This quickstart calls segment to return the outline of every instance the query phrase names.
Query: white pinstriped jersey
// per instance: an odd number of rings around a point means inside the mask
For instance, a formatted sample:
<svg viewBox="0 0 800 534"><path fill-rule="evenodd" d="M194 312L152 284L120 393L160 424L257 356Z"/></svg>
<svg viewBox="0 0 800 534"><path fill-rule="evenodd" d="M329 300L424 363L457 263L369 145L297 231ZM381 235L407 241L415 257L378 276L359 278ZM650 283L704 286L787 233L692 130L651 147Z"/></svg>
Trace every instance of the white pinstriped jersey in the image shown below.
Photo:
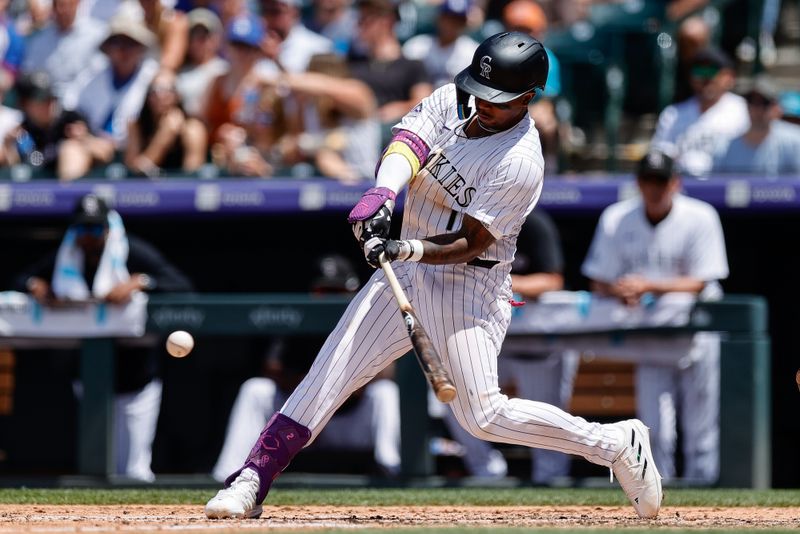
<svg viewBox="0 0 800 534"><path fill-rule="evenodd" d="M655 226L647 220L642 202L639 197L619 202L607 208L601 216L587 257L582 267L583 274L590 278L610 283L627 274L637 274L656 280L670 279L682 276L689 276L708 282L724 279L729 276L723 231L718 214L712 206L702 201L678 194L673 197L673 205L669 215Z"/></svg>
<svg viewBox="0 0 800 534"><path fill-rule="evenodd" d="M455 87L451 84L436 90L394 128L414 132L433 149L425 166L410 183L405 206L402 237L419 239L454 232L460 227L465 213L480 221L497 239L480 258L501 262L491 269L463 264L434 265L410 261L394 263L397 277L453 380L458 393L451 407L459 424L480 439L540 447L583 456L593 462L608 466L620 451L619 430L572 416L554 406L522 399L509 399L498 387L497 357L511 318L511 283L509 274L521 226L539 198L543 177L543 161L538 135L531 120L527 117L509 130L479 139L467 139L462 131L465 123L457 118ZM321 350L308 374L282 408L280 412L310 429L314 438L339 406L357 389L370 381L381 369L413 348L383 271L379 269L354 299Z"/></svg>
<svg viewBox="0 0 800 534"><path fill-rule="evenodd" d="M497 240L479 258L501 262L494 269L508 273L516 248L516 238L527 216L538 201L542 186L544 165L538 133L531 118L527 117L508 130L482 138L467 138L462 130L468 122L457 117L455 85L447 84L425 99L394 128L395 132L401 129L410 131L421 137L432 149L427 162L410 184L404 212L402 239L418 239L456 231L460 227L465 213L480 221Z"/></svg>

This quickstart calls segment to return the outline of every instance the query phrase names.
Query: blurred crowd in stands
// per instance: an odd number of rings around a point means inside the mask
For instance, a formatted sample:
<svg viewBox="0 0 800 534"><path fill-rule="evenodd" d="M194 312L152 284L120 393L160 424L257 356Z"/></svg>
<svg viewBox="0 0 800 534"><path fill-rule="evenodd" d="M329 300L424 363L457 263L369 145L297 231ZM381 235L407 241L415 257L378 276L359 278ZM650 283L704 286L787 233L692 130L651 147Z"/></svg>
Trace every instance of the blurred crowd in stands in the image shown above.
<svg viewBox="0 0 800 534"><path fill-rule="evenodd" d="M800 7L796 0L675 0L669 1L533 0L0 0L0 179L50 178L65 181L86 177L328 177L347 184L370 178L392 124L468 64L480 40L501 30L522 30L545 42L552 63L548 85L530 107L543 143L549 175L596 171L628 172L652 144L675 158L683 175L701 178L711 174L732 173L771 176L800 174L800 125L800 95L796 67L800 53Z"/></svg>

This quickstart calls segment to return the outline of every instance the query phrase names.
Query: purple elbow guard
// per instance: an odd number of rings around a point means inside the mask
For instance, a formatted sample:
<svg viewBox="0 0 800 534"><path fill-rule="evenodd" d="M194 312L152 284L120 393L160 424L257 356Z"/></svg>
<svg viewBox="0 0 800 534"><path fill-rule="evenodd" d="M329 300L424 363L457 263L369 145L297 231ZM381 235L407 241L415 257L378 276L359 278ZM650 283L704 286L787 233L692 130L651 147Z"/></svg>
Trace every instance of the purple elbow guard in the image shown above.
<svg viewBox="0 0 800 534"><path fill-rule="evenodd" d="M424 166L430 151L430 149L423 139L408 130L401 130L393 136L390 143L397 141L402 142L409 147L419 160L420 167Z"/></svg>
<svg viewBox="0 0 800 534"><path fill-rule="evenodd" d="M412 151L418 159L420 166L420 168L424 166L430 151L430 149L426 143L417 135L407 130L401 130L393 136L382 153L375 168L376 177L381 163L386 154L387 149L392 143L397 141L406 144Z"/></svg>

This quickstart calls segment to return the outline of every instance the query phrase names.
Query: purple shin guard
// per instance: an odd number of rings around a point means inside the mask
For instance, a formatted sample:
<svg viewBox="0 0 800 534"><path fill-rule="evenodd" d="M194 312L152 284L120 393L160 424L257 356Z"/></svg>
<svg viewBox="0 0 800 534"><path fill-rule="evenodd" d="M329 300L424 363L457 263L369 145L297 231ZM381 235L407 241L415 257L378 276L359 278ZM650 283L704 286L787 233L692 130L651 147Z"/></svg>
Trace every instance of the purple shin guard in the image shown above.
<svg viewBox="0 0 800 534"><path fill-rule="evenodd" d="M275 413L265 427L249 454L243 467L228 477L225 482L225 487L230 486L237 476L246 468L251 468L259 473L259 491L256 504L262 504L273 481L288 465L293 458L305 445L311 437L311 430L280 413Z"/></svg>

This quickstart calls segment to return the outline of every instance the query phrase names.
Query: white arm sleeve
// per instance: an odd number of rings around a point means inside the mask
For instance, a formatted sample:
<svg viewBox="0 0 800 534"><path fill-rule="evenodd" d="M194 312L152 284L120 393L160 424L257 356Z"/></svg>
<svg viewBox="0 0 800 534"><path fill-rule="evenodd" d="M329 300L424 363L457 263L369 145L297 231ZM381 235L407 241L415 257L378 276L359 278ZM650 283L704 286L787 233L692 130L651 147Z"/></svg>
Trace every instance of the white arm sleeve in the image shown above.
<svg viewBox="0 0 800 534"><path fill-rule="evenodd" d="M376 187L386 187L397 193L401 191L411 179L412 169L410 164L404 156L398 153L389 153L382 161L378 170L376 181Z"/></svg>

